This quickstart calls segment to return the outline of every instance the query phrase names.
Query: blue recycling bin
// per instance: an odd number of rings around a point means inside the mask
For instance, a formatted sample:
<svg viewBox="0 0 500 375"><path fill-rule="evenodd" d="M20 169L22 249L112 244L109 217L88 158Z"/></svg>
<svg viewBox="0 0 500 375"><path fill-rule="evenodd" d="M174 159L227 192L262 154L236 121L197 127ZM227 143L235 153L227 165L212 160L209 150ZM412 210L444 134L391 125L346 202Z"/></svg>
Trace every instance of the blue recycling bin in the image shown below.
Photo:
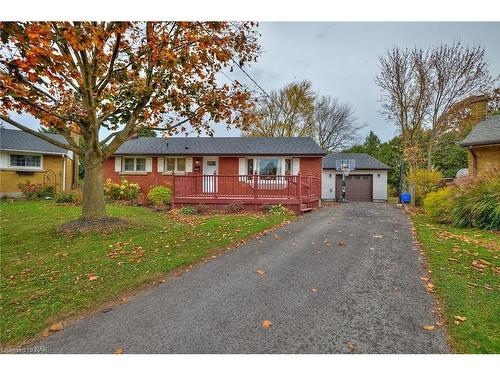
<svg viewBox="0 0 500 375"><path fill-rule="evenodd" d="M404 203L410 203L411 201L411 194L407 192L403 192L405 193L401 193L401 202Z"/></svg>

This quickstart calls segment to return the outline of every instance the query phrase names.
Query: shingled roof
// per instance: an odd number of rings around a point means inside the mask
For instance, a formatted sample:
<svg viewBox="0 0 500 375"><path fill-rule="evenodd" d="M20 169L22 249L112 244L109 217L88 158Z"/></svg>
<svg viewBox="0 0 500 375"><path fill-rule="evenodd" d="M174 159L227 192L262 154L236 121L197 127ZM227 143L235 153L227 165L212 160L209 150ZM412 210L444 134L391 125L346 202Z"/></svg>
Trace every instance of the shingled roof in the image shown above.
<svg viewBox="0 0 500 375"><path fill-rule="evenodd" d="M333 154L329 154L323 158L323 169L336 169L336 160L349 159L355 159L355 169L367 170L371 169L376 170L388 170L391 168L368 154L364 153L335 153Z"/></svg>
<svg viewBox="0 0 500 375"><path fill-rule="evenodd" d="M277 137L273 138L235 137L185 137L163 138L140 137L127 141L116 150L115 155L187 155L191 156L206 155L236 156L241 155L279 155L302 156L322 156L326 154L314 141L311 137L295 137L285 138Z"/></svg>
<svg viewBox="0 0 500 375"><path fill-rule="evenodd" d="M461 143L462 146L486 145L495 144L500 144L500 115L491 116L484 120L479 122L472 130L469 134Z"/></svg>
<svg viewBox="0 0 500 375"><path fill-rule="evenodd" d="M24 131L14 129L0 128L0 150L13 151L22 151L46 154L66 154L68 150L63 149L52 144ZM62 143L68 144L66 140L62 135L54 134L44 134Z"/></svg>

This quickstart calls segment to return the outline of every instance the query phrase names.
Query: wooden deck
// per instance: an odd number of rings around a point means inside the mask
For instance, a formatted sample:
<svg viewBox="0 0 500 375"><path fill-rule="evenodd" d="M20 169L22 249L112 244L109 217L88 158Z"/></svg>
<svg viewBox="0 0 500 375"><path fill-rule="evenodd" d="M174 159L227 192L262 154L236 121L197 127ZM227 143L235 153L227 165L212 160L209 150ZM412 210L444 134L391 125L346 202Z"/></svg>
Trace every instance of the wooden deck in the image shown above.
<svg viewBox="0 0 500 375"><path fill-rule="evenodd" d="M196 175L174 176L172 189L173 193L172 203L173 207L179 207L189 205L206 204L221 209L234 202L240 202L247 210L259 210L263 205L276 204L282 204L297 212L303 212L319 206L320 194L320 178L316 176L302 176L298 175L278 176L252 175L215 175Z"/></svg>

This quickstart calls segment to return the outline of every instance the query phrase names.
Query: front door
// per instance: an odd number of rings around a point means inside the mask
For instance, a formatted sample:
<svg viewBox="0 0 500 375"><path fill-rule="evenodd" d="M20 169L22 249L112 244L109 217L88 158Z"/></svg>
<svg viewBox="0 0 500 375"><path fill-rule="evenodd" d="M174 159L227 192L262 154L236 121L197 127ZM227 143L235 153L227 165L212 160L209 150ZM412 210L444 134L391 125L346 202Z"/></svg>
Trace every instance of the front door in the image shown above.
<svg viewBox="0 0 500 375"><path fill-rule="evenodd" d="M323 171L322 184L322 199L327 200L334 200L335 198L335 174L333 170L331 171Z"/></svg>
<svg viewBox="0 0 500 375"><path fill-rule="evenodd" d="M218 173L217 172L218 165L217 167L218 162L217 158L209 157L204 157L203 176L204 174L203 181L203 192L208 193L213 193L217 191L217 182L214 173Z"/></svg>

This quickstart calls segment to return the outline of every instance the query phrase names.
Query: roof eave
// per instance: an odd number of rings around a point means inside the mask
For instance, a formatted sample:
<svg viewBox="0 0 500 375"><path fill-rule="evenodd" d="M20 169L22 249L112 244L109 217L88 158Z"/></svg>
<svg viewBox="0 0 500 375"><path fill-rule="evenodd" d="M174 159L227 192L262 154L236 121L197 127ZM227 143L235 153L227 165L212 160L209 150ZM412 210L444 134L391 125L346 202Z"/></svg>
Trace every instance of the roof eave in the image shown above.
<svg viewBox="0 0 500 375"><path fill-rule="evenodd" d="M500 139L496 139L492 140L485 141L469 142L462 142L459 144L463 147L473 146L490 145L500 144Z"/></svg>

